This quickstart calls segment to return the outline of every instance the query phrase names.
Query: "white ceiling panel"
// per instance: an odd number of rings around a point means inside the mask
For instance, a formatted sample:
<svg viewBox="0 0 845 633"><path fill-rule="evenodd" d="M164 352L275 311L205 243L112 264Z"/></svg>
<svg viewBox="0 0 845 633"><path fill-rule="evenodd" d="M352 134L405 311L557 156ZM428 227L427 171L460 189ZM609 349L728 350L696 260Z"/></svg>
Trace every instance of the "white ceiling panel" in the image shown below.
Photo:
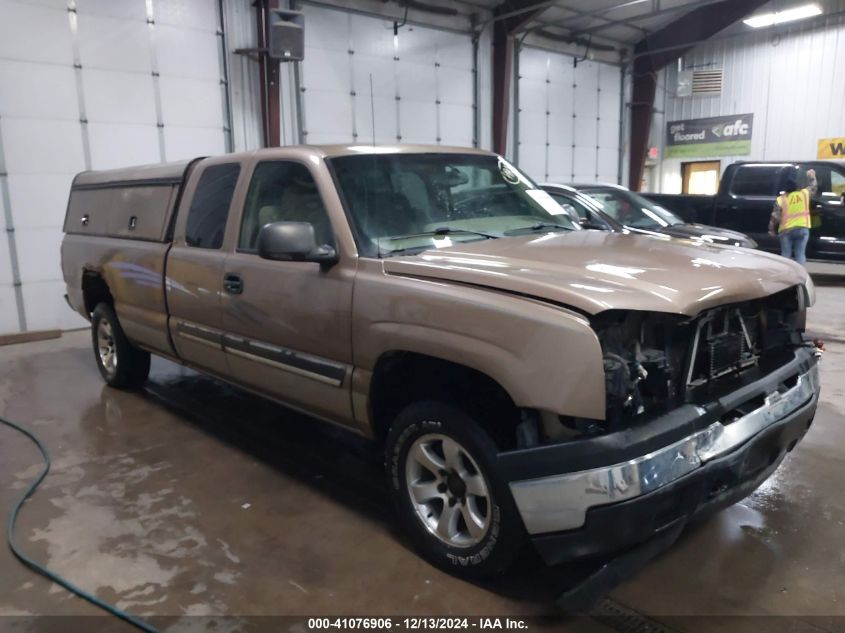
<svg viewBox="0 0 845 633"><path fill-rule="evenodd" d="M366 18L336 10L328 10L315 7L306 4L303 8L306 26L305 31L305 46L309 49L320 48L346 52L350 49L350 28L354 38L356 22ZM361 42L354 42L355 47L364 45L364 37Z"/></svg>
<svg viewBox="0 0 845 633"><path fill-rule="evenodd" d="M461 104L472 107L474 95L473 90L473 75L471 70L442 66L437 69L437 79L439 90L439 96L441 103Z"/></svg>
<svg viewBox="0 0 845 633"><path fill-rule="evenodd" d="M158 69L160 73L174 76L220 80L219 54L219 39L214 33L158 24L155 29Z"/></svg>
<svg viewBox="0 0 845 633"><path fill-rule="evenodd" d="M385 58L355 55L353 62L353 79L355 91L358 97L369 99L372 79L372 93L374 97L394 99L397 93L395 63L391 58ZM342 85L339 79L338 83Z"/></svg>
<svg viewBox="0 0 845 633"><path fill-rule="evenodd" d="M397 63L399 94L402 100L411 99L429 102L433 105L437 98L435 66L431 63L411 63L403 60Z"/></svg>
<svg viewBox="0 0 845 633"><path fill-rule="evenodd" d="M78 122L37 119L0 119L7 170L10 174L36 174L40 173L73 174L82 171L85 167L83 156L81 129Z"/></svg>
<svg viewBox="0 0 845 633"><path fill-rule="evenodd" d="M8 179L10 201L14 214L15 229L30 228L41 228L53 226L57 226L57 218L64 216L73 175L68 174L9 174Z"/></svg>
<svg viewBox="0 0 845 633"><path fill-rule="evenodd" d="M48 118L74 120L78 121L79 115L76 86L73 68L68 66L0 60L0 116L11 117Z"/></svg>
<svg viewBox="0 0 845 633"><path fill-rule="evenodd" d="M309 49L303 62L302 73L302 86L307 90L329 90L348 95L351 89L350 82L351 77L350 70L350 57L346 51L339 51L331 49L316 49Z"/></svg>
<svg viewBox="0 0 845 633"><path fill-rule="evenodd" d="M25 288L27 283L60 279L62 278L60 260L61 244L63 233L61 227L55 227L25 228L16 227L15 234L16 246L21 280Z"/></svg>
<svg viewBox="0 0 845 633"><path fill-rule="evenodd" d="M388 144L395 144L398 131L396 123L397 115L396 102L394 97L376 97L371 100L369 94L363 95L360 92L354 101L355 113L354 111L356 129L358 136L357 141L363 143L371 143L373 138L373 121L375 121L375 132L376 142L383 138Z"/></svg>
<svg viewBox="0 0 845 633"><path fill-rule="evenodd" d="M71 37L67 9L54 9L6 0L0 0L0 58L69 65L73 64ZM21 25L37 25L37 28L21 28Z"/></svg>
<svg viewBox="0 0 845 633"><path fill-rule="evenodd" d="M86 113L89 121L139 123L156 124L156 119L153 77L136 74L110 70L83 69L82 74Z"/></svg>
<svg viewBox="0 0 845 633"><path fill-rule="evenodd" d="M546 180L545 171L545 156L546 148L545 144L527 143L520 143L519 150L519 168L535 181L542 182Z"/></svg>
<svg viewBox="0 0 845 633"><path fill-rule="evenodd" d="M559 183L566 183L571 181L572 177L572 147L566 144L558 145L552 145L549 147L548 156L548 174L545 178L548 182Z"/></svg>
<svg viewBox="0 0 845 633"><path fill-rule="evenodd" d="M454 145L466 147L471 147L473 143L473 108L459 105L441 104L439 111L440 131L441 143L445 145Z"/></svg>
<svg viewBox="0 0 845 633"><path fill-rule="evenodd" d="M217 17L216 0L154 0L154 16L157 24L168 24L188 28L200 29L214 32L217 27ZM134 2L139 0L119 0L123 2Z"/></svg>
<svg viewBox="0 0 845 633"><path fill-rule="evenodd" d="M432 143L436 141L437 133L437 110L434 102L426 102L403 99L399 105L399 119L401 142L406 143Z"/></svg>
<svg viewBox="0 0 845 633"><path fill-rule="evenodd" d="M157 129L155 125L143 125L120 123L89 123L88 130L91 155L92 169L110 169L142 164L147 164L159 162L160 158Z"/></svg>
<svg viewBox="0 0 845 633"><path fill-rule="evenodd" d="M94 68L144 72L152 72L149 29L146 23L136 21L88 15L80 15L78 28L80 57L83 68Z"/></svg>
<svg viewBox="0 0 845 633"><path fill-rule="evenodd" d="M193 158L199 156L212 156L221 154L225 152L224 136L222 130L216 130L209 128L187 128L170 126L164 129L166 153L167 161L175 161Z"/></svg>
<svg viewBox="0 0 845 633"><path fill-rule="evenodd" d="M144 0L124 0L120 1L110 0L76 0L77 12L81 14L91 14L103 16L146 21L147 16L146 9L146 4Z"/></svg>
<svg viewBox="0 0 845 633"><path fill-rule="evenodd" d="M352 140L352 113L351 102L350 98L340 99L335 92L310 91L306 98L306 110L304 118L304 128L308 135L304 140L308 143L313 143L311 134L328 134L338 142L348 142Z"/></svg>
<svg viewBox="0 0 845 633"><path fill-rule="evenodd" d="M162 105L162 116L165 127L171 125L197 127L213 127L222 130L223 117L222 112L222 99L219 85L212 81L162 76L160 82Z"/></svg>

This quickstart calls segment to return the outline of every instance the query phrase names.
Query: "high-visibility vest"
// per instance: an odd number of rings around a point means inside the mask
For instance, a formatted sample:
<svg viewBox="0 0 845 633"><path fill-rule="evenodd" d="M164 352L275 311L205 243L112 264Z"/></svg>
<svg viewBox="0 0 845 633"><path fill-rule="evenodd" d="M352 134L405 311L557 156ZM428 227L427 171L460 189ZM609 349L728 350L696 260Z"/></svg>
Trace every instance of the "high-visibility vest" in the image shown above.
<svg viewBox="0 0 845 633"><path fill-rule="evenodd" d="M781 209L781 217L779 227L779 232L783 232L794 228L810 228L811 224L809 199L810 201L809 189L801 189L778 196L777 202Z"/></svg>

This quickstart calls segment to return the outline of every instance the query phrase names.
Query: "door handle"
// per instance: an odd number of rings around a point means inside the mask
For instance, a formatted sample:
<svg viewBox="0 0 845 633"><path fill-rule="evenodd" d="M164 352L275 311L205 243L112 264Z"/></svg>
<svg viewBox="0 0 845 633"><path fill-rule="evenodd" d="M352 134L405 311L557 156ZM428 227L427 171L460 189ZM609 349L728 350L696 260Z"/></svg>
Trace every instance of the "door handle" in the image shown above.
<svg viewBox="0 0 845 633"><path fill-rule="evenodd" d="M238 274L228 273L224 275L224 287L225 291L231 294L241 294L243 291L243 278Z"/></svg>

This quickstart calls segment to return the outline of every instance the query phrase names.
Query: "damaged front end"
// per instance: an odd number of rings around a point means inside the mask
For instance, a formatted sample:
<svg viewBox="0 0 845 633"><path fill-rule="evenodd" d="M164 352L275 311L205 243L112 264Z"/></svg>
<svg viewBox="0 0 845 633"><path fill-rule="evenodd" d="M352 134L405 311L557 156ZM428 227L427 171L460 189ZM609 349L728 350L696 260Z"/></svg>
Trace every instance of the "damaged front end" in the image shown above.
<svg viewBox="0 0 845 633"><path fill-rule="evenodd" d="M596 420L560 416L556 427L566 431L537 445L501 453L498 462L525 525L543 559L551 564L627 548L681 527L697 516L704 516L741 499L766 480L807 432L814 418L820 391L817 345L803 338L807 293L798 286L764 298L721 306L692 317L649 312L607 311L591 320L604 352L606 419Z"/></svg>
<svg viewBox="0 0 845 633"><path fill-rule="evenodd" d="M794 349L805 344L803 337L806 298L802 287L794 287L765 298L718 307L691 318L661 313L610 311L599 314L592 321L602 348L605 373L606 417L604 423L591 425L592 432L606 432L637 425L684 404L699 404L711 400L727 390L734 389L744 376L750 379L775 369L781 364L788 362Z"/></svg>

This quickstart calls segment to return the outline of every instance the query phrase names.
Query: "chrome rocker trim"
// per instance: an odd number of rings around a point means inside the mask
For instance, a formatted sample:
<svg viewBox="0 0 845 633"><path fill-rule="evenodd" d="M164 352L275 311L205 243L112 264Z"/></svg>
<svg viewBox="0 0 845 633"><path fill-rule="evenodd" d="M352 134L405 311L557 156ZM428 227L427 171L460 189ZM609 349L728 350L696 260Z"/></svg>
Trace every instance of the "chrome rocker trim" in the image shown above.
<svg viewBox="0 0 845 633"><path fill-rule="evenodd" d="M510 489L528 532L532 535L574 529L584 526L587 511L593 507L628 500L654 491L697 469L707 462L727 453L743 444L757 434L807 403L818 390L818 366L814 365L809 371L798 376L796 384L785 392L776 392L766 397L764 405L726 425L716 422L707 427L659 450L622 463L573 473L511 482Z"/></svg>

